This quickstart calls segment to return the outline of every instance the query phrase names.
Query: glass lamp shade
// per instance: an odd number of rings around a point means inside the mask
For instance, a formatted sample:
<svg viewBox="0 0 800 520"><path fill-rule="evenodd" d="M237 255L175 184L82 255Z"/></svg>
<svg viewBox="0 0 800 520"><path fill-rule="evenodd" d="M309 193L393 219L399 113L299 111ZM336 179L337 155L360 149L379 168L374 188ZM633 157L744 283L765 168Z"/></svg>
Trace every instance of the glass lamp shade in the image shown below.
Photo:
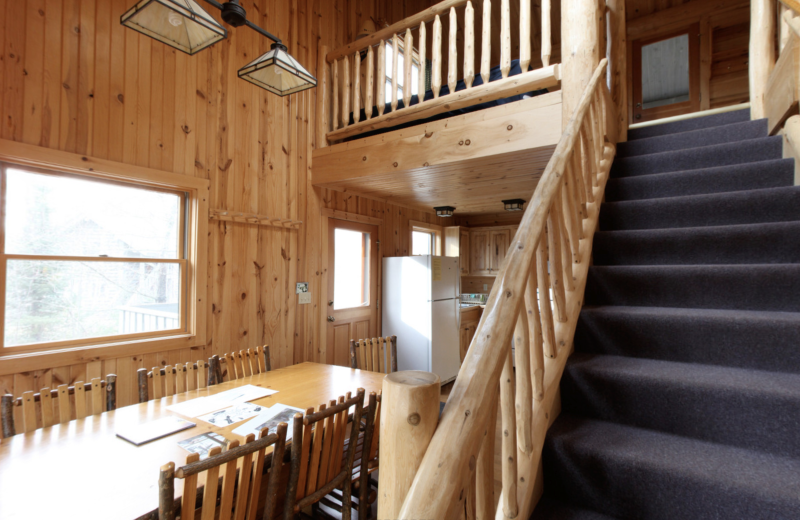
<svg viewBox="0 0 800 520"><path fill-rule="evenodd" d="M286 52L287 48L279 43L273 43L270 51L256 59L238 71L238 76L260 87L280 96L286 96L316 86L317 81L308 71Z"/></svg>
<svg viewBox="0 0 800 520"><path fill-rule="evenodd" d="M155 39L172 47L191 55L227 37L227 31L210 15L205 11L193 0L142 0L121 16L121 24Z"/></svg>

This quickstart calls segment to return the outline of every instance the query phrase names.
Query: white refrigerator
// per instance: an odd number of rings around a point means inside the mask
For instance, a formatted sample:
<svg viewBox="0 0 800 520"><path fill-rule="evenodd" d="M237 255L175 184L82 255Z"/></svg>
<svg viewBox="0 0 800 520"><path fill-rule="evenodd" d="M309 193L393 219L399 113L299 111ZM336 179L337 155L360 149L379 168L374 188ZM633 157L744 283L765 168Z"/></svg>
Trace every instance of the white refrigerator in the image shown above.
<svg viewBox="0 0 800 520"><path fill-rule="evenodd" d="M384 336L397 335L398 370L420 370L436 373L443 384L455 379L460 367L460 274L457 257L446 257L423 255L404 257L388 257L383 259L383 285L382 332Z"/></svg>

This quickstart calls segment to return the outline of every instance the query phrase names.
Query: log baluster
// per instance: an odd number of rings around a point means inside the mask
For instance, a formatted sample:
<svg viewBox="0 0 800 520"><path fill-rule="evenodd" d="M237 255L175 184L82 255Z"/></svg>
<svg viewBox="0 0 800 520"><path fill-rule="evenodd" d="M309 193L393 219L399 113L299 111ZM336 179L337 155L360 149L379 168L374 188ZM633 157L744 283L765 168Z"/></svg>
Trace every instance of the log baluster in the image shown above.
<svg viewBox="0 0 800 520"><path fill-rule="evenodd" d="M551 30L551 0L541 0L541 22L542 26L541 33L542 37L541 48L541 56L543 67L548 67L550 63L550 58L552 53Z"/></svg>
<svg viewBox="0 0 800 520"><path fill-rule="evenodd" d="M502 78L507 78L509 74L511 65L511 43L510 20L510 0L501 0L501 33L500 42L501 46L500 69L502 74Z"/></svg>
<svg viewBox="0 0 800 520"><path fill-rule="evenodd" d="M501 447L502 459L501 465L502 471L502 490L501 505L506 518L515 518L518 514L517 491L517 452L515 402L513 378L512 356L510 347L506 355L500 381L500 396L502 439Z"/></svg>
<svg viewBox="0 0 800 520"><path fill-rule="evenodd" d="M330 125L329 114L330 109L329 68L326 57L328 52L328 47L324 45L320 45L318 51L319 58L318 69L319 78L317 98L317 105L318 119L316 145L319 148L328 147L327 135L332 129Z"/></svg>
<svg viewBox="0 0 800 520"><path fill-rule="evenodd" d="M594 155L594 146L592 141L591 130L585 121L581 126L580 135L583 150L582 157L584 164L584 172L586 176L586 181L587 195L592 188L592 187L596 185L596 163Z"/></svg>
<svg viewBox="0 0 800 520"><path fill-rule="evenodd" d="M410 104L412 93L412 76L413 54L413 37L411 29L407 29L405 36L404 47L404 70L403 97L404 107L408 108Z"/></svg>
<svg viewBox="0 0 800 520"><path fill-rule="evenodd" d="M580 200L580 215L582 220L588 218L587 201L587 195L583 181L583 175L581 169L581 161L579 157L580 144L578 140L570 155L570 162L571 166L570 170L575 188L578 195L576 200ZM582 222L580 224L581 229L582 231Z"/></svg>
<svg viewBox="0 0 800 520"><path fill-rule="evenodd" d="M533 452L533 443L531 434L533 406L531 368L530 343L529 330L525 305L520 305L513 338L514 350L516 365L516 398L515 402L517 443L519 450L528 455Z"/></svg>
<svg viewBox="0 0 800 520"><path fill-rule="evenodd" d="M432 49L432 80L431 84L433 95L435 99L439 97L441 86L441 51L442 25L439 15L436 15L433 26Z"/></svg>
<svg viewBox="0 0 800 520"><path fill-rule="evenodd" d="M455 92L457 81L457 27L458 29L456 9L451 6L449 14L449 34L448 57L448 93L451 94Z"/></svg>
<svg viewBox="0 0 800 520"><path fill-rule="evenodd" d="M519 31L520 37L520 53L519 62L522 74L529 69L531 58L531 0L520 0L520 27Z"/></svg>
<svg viewBox="0 0 800 520"><path fill-rule="evenodd" d="M365 99L365 120L370 120L372 117L374 84L374 55L372 46L370 46L367 51L366 72Z"/></svg>
<svg viewBox="0 0 800 520"><path fill-rule="evenodd" d="M332 89L333 93L333 99L332 106L333 104L332 125L335 132L339 127L339 79L338 66L339 60L334 60L332 64L332 71L333 85Z"/></svg>
<svg viewBox="0 0 800 520"><path fill-rule="evenodd" d="M494 483L494 454L499 395L496 387L489 390L491 402L490 410L487 421L483 424L484 436L478 456L476 472L476 519L481 520L494 520L495 516Z"/></svg>
<svg viewBox="0 0 800 520"><path fill-rule="evenodd" d="M377 109L379 116L383 115L385 111L385 83L386 79L385 56L385 41L381 40L378 45L377 62L377 78L376 82L377 96Z"/></svg>
<svg viewBox="0 0 800 520"><path fill-rule="evenodd" d="M475 74L474 59L475 48L474 37L474 9L471 1L468 1L465 8L464 39L464 61L463 72L465 85L467 89L471 88L474 81Z"/></svg>
<svg viewBox="0 0 800 520"><path fill-rule="evenodd" d="M361 76L361 59L360 52L356 52L354 58L354 63L353 74L354 78L353 83L353 115L354 123L360 122L361 92L360 78Z"/></svg>
<svg viewBox="0 0 800 520"><path fill-rule="evenodd" d="M342 112L343 128L349 126L350 115L351 83L350 66L349 57L345 56L343 59L343 79L344 83L343 90Z"/></svg>
<svg viewBox="0 0 800 520"><path fill-rule="evenodd" d="M391 106L392 112L397 111L398 101L398 86L399 80L398 76L399 48L399 41L397 35L394 33L392 40L392 60L391 97Z"/></svg>
<svg viewBox="0 0 800 520"><path fill-rule="evenodd" d="M576 263L580 263L579 241L583 238L581 220L576 200L578 196L575 189L575 185L572 179L572 171L571 162L567 162L565 169L564 188L562 191L562 195L566 211L566 216L568 220L569 236L571 247L573 254L572 260Z"/></svg>
<svg viewBox="0 0 800 520"><path fill-rule="evenodd" d="M419 29L419 38L418 49L420 64L420 69L418 75L418 103L423 103L426 90L426 76L425 72L426 64L426 26L425 22L421 22Z"/></svg>
<svg viewBox="0 0 800 520"><path fill-rule="evenodd" d="M483 5L482 33L481 69L480 74L484 85L485 84L489 83L491 63L491 0L484 0Z"/></svg>
<svg viewBox="0 0 800 520"><path fill-rule="evenodd" d="M564 188L563 185L558 189L553 206L553 211L555 219L554 225L558 227L558 233L561 239L557 246L563 250L562 261L562 265L564 280L564 286L567 291L575 291L575 286L572 267L573 258L577 256L577 249L574 255L572 253L563 213L562 199L561 192Z"/></svg>
<svg viewBox="0 0 800 520"><path fill-rule="evenodd" d="M556 358L558 350L555 340L555 332L552 308L550 283L547 265L547 235L546 230L543 230L537 249L537 257L538 297L541 315L541 320L544 343L544 354L549 358Z"/></svg>
<svg viewBox="0 0 800 520"><path fill-rule="evenodd" d="M543 347L544 343L541 319L537 294L538 287L537 272L537 262L535 254L532 259L530 272L525 293L525 308L527 316L531 349L530 354L530 360L532 380L532 391L535 401L540 402L544 396L544 358Z"/></svg>
<svg viewBox="0 0 800 520"><path fill-rule="evenodd" d="M550 279L557 312L557 321L562 322L567 322L566 297L563 276L563 268L561 250L562 250L560 234L555 207L551 206L547 221L547 227L548 249L550 272Z"/></svg>

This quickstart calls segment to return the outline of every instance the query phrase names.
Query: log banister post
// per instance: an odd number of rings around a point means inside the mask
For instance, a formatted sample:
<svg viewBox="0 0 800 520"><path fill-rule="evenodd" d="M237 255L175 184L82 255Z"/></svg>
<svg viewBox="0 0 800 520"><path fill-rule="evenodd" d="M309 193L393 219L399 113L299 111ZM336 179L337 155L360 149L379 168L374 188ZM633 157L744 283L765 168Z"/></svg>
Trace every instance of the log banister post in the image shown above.
<svg viewBox="0 0 800 520"><path fill-rule="evenodd" d="M516 369L516 401L515 405L516 415L517 441L519 450L526 454L531 454L533 447L531 434L533 406L531 366L530 339L526 306L521 304L514 333L514 350Z"/></svg>
<svg viewBox="0 0 800 520"><path fill-rule="evenodd" d="M379 116L383 115L385 111L385 79L386 75L385 62L385 42L381 40L378 46L377 61L378 59L377 68L377 78L376 82L377 96L377 109Z"/></svg>
<svg viewBox="0 0 800 520"><path fill-rule="evenodd" d="M765 95L770 75L775 64L775 31L776 27L775 0L751 0L750 34L749 51L749 82L751 110L751 119L754 120L766 117Z"/></svg>
<svg viewBox="0 0 800 520"><path fill-rule="evenodd" d="M484 0L483 5L482 30L482 41L481 64L481 69L480 73L483 83L485 84L489 82L490 74L491 52L491 0Z"/></svg>
<svg viewBox="0 0 800 520"><path fill-rule="evenodd" d="M501 461L502 475L501 505L506 518L512 519L518 517L517 488L517 450L515 397L513 377L514 373L511 349L507 348L502 372L500 380L500 405L501 409L502 437L501 449L502 455Z"/></svg>
<svg viewBox="0 0 800 520"><path fill-rule="evenodd" d="M326 61L326 57L328 50L327 46L320 44L318 48L319 57L317 74L319 78L317 95L317 133L316 144L317 148L323 148L328 146L326 134L331 131L329 110L330 110L331 95L329 87L329 81L330 67Z"/></svg>
<svg viewBox="0 0 800 520"><path fill-rule="evenodd" d="M411 30L409 29L405 33L404 50L404 78L403 93L404 109L409 107L412 94L412 76L413 54L413 36ZM420 72L424 77L424 69Z"/></svg>
<svg viewBox="0 0 800 520"><path fill-rule="evenodd" d="M527 71L531 60L531 25L532 21L531 14L531 0L520 0L520 19L519 38L520 54L519 61L521 72Z"/></svg>
<svg viewBox="0 0 800 520"><path fill-rule="evenodd" d="M332 103L333 107L332 126L334 131L339 128L339 84L338 59L332 63L332 74L333 82L332 95L333 99Z"/></svg>
<svg viewBox="0 0 800 520"><path fill-rule="evenodd" d="M500 42L501 48L500 67L502 78L507 78L509 74L511 66L511 42L510 19L510 0L501 0L501 31Z"/></svg>
<svg viewBox="0 0 800 520"><path fill-rule="evenodd" d="M433 26L432 49L432 58L431 87L433 92L433 96L435 99L439 97L441 86L441 53L442 25L439 15L436 15Z"/></svg>
<svg viewBox="0 0 800 520"><path fill-rule="evenodd" d="M412 483L438 423L439 414L440 378L434 373L418 371L402 371L389 374L384 378L382 388L382 408L380 426L379 456L381 471L381 491L378 498L378 519L393 519L400 518L400 509Z"/></svg>
<svg viewBox="0 0 800 520"><path fill-rule="evenodd" d="M360 99L361 95L360 77L361 61L360 53L356 53L354 57L353 77L354 75L353 84L353 117L354 123L358 123L360 120L360 109L361 103Z"/></svg>
<svg viewBox="0 0 800 520"><path fill-rule="evenodd" d="M475 51L475 36L474 9L471 1L468 0L465 11L464 34L464 66L463 74L466 88L471 88L475 77L474 57Z"/></svg>
<svg viewBox="0 0 800 520"><path fill-rule="evenodd" d="M545 67L549 66L552 52L551 31L551 0L541 0L541 39L541 57L544 68Z"/></svg>
<svg viewBox="0 0 800 520"><path fill-rule="evenodd" d="M351 81L349 58L350 57L346 56L343 59L343 78L342 113L342 125L345 129L349 124L350 115Z"/></svg>
<svg viewBox="0 0 800 520"><path fill-rule="evenodd" d="M420 70L418 74L418 102L421 103L424 99L426 88L426 80L424 70L426 66L426 46L427 42L426 25L423 21L419 28L419 37L418 50L420 62Z"/></svg>
<svg viewBox="0 0 800 520"><path fill-rule="evenodd" d="M366 85L365 100L366 120L370 120L372 118L373 98L373 92L375 87L374 74L374 55L372 47L369 48L367 52L366 75ZM378 84L383 88L383 79L379 78Z"/></svg>
<svg viewBox="0 0 800 520"><path fill-rule="evenodd" d="M392 38L392 64L391 95L391 106L392 112L397 111L398 101L398 71L399 41L397 36L395 33Z"/></svg>

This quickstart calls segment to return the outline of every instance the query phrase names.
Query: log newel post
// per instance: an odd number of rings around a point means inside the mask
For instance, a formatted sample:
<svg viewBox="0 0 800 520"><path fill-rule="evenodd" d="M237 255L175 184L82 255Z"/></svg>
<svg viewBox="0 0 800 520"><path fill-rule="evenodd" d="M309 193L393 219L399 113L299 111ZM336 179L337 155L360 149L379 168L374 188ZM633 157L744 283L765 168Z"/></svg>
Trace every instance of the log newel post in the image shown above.
<svg viewBox="0 0 800 520"><path fill-rule="evenodd" d="M116 409L116 382L117 376L114 374L108 374L106 380L106 411L111 411Z"/></svg>
<svg viewBox="0 0 800 520"><path fill-rule="evenodd" d="M400 511L438 423L439 413L440 379L436 374L420 371L402 371L389 374L384 379L382 389L382 408L380 426L379 460L381 461L381 491L378 498L378 519L383 520L400 518Z"/></svg>
<svg viewBox="0 0 800 520"><path fill-rule="evenodd" d="M2 427L3 438L8 438L14 436L16 433L15 429L13 411L14 397L10 394L4 394L0 400L0 412Z"/></svg>
<svg viewBox="0 0 800 520"><path fill-rule="evenodd" d="M766 117L765 95L769 78L775 64L775 34L777 21L775 12L776 6L775 0L751 0L750 38L749 49L749 77L751 112L751 119L754 120Z"/></svg>
<svg viewBox="0 0 800 520"><path fill-rule="evenodd" d="M594 0L562 0L561 26L562 42L561 46L562 62L561 68L562 80L562 128L566 129L569 120L578 105L584 91L589 82L600 59L599 38L598 29L599 3Z"/></svg>

